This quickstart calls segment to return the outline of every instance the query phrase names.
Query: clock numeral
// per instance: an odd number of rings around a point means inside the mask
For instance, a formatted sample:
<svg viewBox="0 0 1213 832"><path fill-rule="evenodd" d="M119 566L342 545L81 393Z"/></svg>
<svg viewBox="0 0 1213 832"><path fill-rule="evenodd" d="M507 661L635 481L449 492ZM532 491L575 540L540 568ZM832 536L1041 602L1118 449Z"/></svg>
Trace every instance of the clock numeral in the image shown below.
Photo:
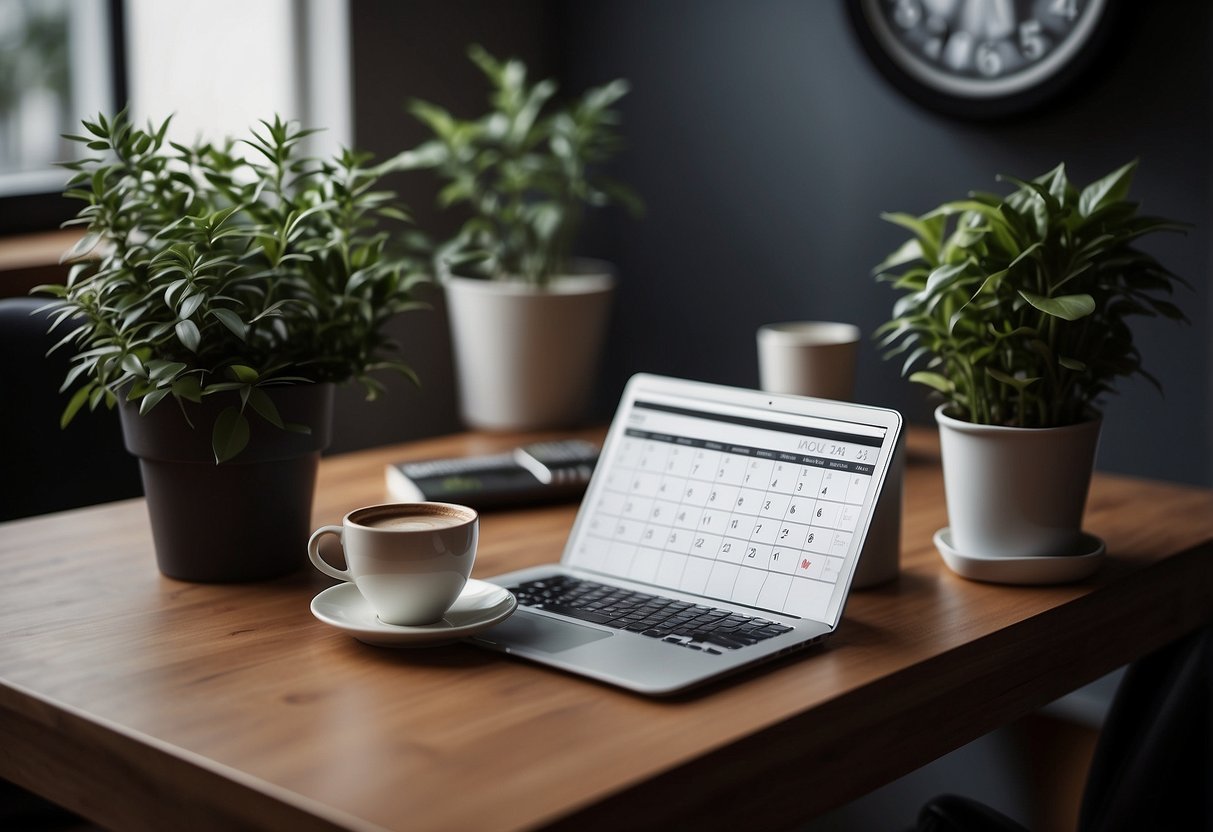
<svg viewBox="0 0 1213 832"><path fill-rule="evenodd" d="M895 22L903 28L908 29L916 27L922 18L922 7L919 0L896 0L893 12Z"/></svg>
<svg viewBox="0 0 1213 832"><path fill-rule="evenodd" d="M1020 49L1025 58L1034 61L1042 57L1046 50L1046 44L1040 21L1032 19L1021 24L1019 28L1019 41Z"/></svg>
<svg viewBox="0 0 1213 832"><path fill-rule="evenodd" d="M1056 15L1064 18L1069 21L1073 21L1078 15L1078 0L1053 0L1051 11Z"/></svg>
<svg viewBox="0 0 1213 832"><path fill-rule="evenodd" d="M994 42L984 42L978 46L975 55L975 63L978 71L987 76L992 77L998 75L1003 69L1003 58Z"/></svg>

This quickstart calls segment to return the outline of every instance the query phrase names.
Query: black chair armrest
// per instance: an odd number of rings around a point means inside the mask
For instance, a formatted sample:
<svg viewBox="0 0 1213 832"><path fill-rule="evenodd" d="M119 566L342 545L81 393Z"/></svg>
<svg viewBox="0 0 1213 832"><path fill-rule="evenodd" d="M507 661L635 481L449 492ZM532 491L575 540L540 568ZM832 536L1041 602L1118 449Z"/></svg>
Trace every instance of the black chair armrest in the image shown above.
<svg viewBox="0 0 1213 832"><path fill-rule="evenodd" d="M917 821L916 832L1028 832L1025 827L999 812L975 800L956 795L944 794L934 798L920 809Z"/></svg>

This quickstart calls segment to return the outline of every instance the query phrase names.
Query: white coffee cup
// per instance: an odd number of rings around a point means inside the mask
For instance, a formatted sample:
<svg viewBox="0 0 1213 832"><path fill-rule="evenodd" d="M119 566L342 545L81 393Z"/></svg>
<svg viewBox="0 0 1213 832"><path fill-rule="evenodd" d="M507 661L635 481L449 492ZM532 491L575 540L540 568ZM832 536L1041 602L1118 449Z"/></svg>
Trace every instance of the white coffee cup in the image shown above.
<svg viewBox="0 0 1213 832"><path fill-rule="evenodd" d="M762 390L775 393L785 393L845 401L850 400L853 394L856 360L861 333L858 327L845 323L810 321L800 321L763 325L757 332L760 384Z"/></svg>
<svg viewBox="0 0 1213 832"><path fill-rule="evenodd" d="M376 505L357 509L344 516L342 524L321 526L312 535L308 544L309 557L318 570L333 578L354 583L384 624L415 626L437 622L459 597L471 572L478 543L479 515L469 507L446 503L424 502ZM339 537L348 567L344 571L329 564L319 554L319 540L328 533Z"/></svg>

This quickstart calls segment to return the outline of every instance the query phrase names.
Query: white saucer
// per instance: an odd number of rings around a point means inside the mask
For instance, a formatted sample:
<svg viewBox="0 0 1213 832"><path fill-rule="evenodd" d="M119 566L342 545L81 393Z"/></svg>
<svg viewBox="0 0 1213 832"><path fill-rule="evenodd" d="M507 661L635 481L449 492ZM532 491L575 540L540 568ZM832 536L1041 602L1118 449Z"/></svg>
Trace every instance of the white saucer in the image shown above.
<svg viewBox="0 0 1213 832"><path fill-rule="evenodd" d="M441 620L432 624L416 626L391 625L382 622L353 583L340 583L321 592L311 601L311 612L320 621L348 633L360 641L377 646L402 648L409 647L426 647L449 643L470 636L507 618L517 606L515 596L501 586L470 578L459 597Z"/></svg>
<svg viewBox="0 0 1213 832"><path fill-rule="evenodd" d="M1102 561L1106 550L1104 542L1093 535L1082 533L1074 554L1063 556L993 557L959 553L952 545L950 527L945 527L935 533L933 540L945 563L957 574L970 579L1004 584L1031 585L1057 584L1078 581L1094 573Z"/></svg>

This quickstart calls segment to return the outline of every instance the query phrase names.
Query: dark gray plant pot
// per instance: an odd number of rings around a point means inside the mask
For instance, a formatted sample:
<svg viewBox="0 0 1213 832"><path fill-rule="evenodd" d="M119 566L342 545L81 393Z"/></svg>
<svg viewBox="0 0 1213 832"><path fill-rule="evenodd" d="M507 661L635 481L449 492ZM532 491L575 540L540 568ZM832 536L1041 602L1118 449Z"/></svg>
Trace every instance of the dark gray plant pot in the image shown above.
<svg viewBox="0 0 1213 832"><path fill-rule="evenodd" d="M174 400L166 399L146 415L139 415L137 403L122 402L119 407L126 448L139 459L159 569L164 575L184 581L219 583L265 580L290 574L307 562L306 545L310 530L313 493L320 453L330 443L334 385L301 384L266 389L286 422L310 426L310 435L274 428L248 408L251 433L249 445L233 460L216 465L211 447L211 429L218 412L237 400L235 393L207 397L201 405L186 403L192 429Z"/></svg>

